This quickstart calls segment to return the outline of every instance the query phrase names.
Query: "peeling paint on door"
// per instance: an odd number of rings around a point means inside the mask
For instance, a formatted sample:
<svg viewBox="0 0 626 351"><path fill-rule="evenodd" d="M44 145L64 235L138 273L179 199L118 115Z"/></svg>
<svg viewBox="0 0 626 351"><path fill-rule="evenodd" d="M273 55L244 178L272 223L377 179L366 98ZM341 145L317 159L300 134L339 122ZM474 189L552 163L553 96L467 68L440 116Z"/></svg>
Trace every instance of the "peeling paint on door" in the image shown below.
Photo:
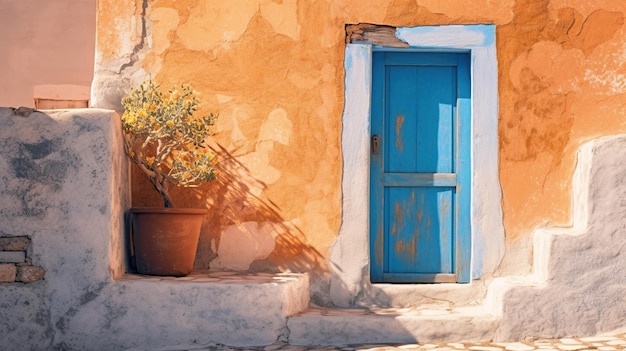
<svg viewBox="0 0 626 351"><path fill-rule="evenodd" d="M404 147L403 143L402 128L404 122L405 116L401 115L397 115L399 116L396 116L395 127L395 144L396 148L400 151L403 151Z"/></svg>

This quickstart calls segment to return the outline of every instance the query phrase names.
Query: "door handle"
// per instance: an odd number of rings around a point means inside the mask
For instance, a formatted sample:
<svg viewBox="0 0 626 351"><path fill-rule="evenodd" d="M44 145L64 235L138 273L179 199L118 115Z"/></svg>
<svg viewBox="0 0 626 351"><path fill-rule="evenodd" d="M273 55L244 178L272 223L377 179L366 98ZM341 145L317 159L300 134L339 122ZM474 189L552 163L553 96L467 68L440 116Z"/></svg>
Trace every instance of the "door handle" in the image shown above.
<svg viewBox="0 0 626 351"><path fill-rule="evenodd" d="M377 135L373 135L372 140L372 148L373 154L378 154L379 152L379 136Z"/></svg>

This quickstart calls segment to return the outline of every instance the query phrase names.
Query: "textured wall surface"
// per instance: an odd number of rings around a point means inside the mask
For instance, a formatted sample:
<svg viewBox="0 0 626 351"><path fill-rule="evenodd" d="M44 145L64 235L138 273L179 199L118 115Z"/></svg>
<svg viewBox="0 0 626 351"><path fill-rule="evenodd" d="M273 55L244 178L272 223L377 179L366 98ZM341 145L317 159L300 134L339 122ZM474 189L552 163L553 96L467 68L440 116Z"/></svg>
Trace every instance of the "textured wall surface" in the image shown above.
<svg viewBox="0 0 626 351"><path fill-rule="evenodd" d="M499 290L494 286L493 291L503 295L501 306L502 319L496 338L519 339L527 336L584 335L623 327L626 310L626 235L625 201L626 191L623 180L626 175L626 137L622 135L602 138L584 145L580 151L574 179L573 225L569 228L544 228L534 233L534 274L527 278L535 279L536 284L521 284L507 291Z"/></svg>
<svg viewBox="0 0 626 351"><path fill-rule="evenodd" d="M182 82L190 83L203 94L202 111L220 112L215 142L222 155L220 180L196 191L175 193L178 206L206 206L213 210L204 227L196 264L197 268L288 269L317 272L314 281L328 271L329 248L338 235L341 222L342 132L341 119L344 103L345 24L368 23L402 27L456 24L495 24L498 66L499 120L499 179L502 189L502 212L508 253L522 252L505 258L503 273L531 270L529 244L533 229L541 225L568 225L571 221L571 179L575 163L575 151L585 141L626 130L623 117L626 99L624 93L624 16L626 4L619 0L563 0L504 1L472 0L461 6L443 1L385 0L372 5L361 1L337 1L260 0L237 4L221 1L142 1L99 0L94 102L95 106L119 109L119 98L132 86L149 76L166 86ZM133 205L158 204L158 198L138 175L133 180ZM235 242L245 242L247 247L241 250ZM324 283L313 290L326 290Z"/></svg>
<svg viewBox="0 0 626 351"><path fill-rule="evenodd" d="M128 203L127 160L123 153L119 118L113 111L93 109L52 111L47 114L26 109L0 108L0 237L31 237L30 258L33 264L47 269L44 279L34 282L0 282L0 350L125 350L133 348L151 350L183 345L190 347L220 342L235 345L264 345L273 343L282 335L287 316L305 308L310 300L307 275L283 274L243 278L229 274L192 280L187 277L178 280L124 275L125 249L123 219Z"/></svg>
<svg viewBox="0 0 626 351"><path fill-rule="evenodd" d="M2 314L0 329L4 348L12 347L38 349L48 349L54 338L59 336L67 320L76 313L79 307L90 301L103 282L123 273L123 245L122 234L124 209L127 203L128 193L125 186L126 162L122 152L118 120L112 111L92 110L61 111L48 115L27 109L0 108L0 178L3 184L0 188L0 237L31 237L30 259L33 265L42 267L47 271L43 280L27 284L18 282L0 284Z"/></svg>

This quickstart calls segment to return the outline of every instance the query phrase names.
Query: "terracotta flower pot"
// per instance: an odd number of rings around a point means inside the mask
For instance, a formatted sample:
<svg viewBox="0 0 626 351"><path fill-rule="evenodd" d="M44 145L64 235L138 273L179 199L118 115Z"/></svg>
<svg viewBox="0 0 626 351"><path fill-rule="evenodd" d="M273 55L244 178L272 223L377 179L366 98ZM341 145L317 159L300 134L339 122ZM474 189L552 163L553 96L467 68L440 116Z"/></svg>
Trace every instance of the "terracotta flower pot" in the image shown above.
<svg viewBox="0 0 626 351"><path fill-rule="evenodd" d="M171 208L130 208L132 223L132 236L137 273L152 275L184 276L192 272L203 217L207 213L207 209Z"/></svg>

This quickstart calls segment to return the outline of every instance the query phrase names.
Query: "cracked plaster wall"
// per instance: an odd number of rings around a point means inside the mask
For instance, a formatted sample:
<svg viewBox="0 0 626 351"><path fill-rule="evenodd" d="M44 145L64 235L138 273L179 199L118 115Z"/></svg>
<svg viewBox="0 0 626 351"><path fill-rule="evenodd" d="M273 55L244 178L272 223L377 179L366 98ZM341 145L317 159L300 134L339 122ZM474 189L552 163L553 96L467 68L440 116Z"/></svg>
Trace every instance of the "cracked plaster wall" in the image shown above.
<svg viewBox="0 0 626 351"><path fill-rule="evenodd" d="M570 190L576 150L584 142L600 136L625 132L624 57L626 32L623 25L626 3L619 0L589 1L585 0L467 1L463 7L435 0L385 0L374 6L358 1L334 1L262 0L233 4L222 1L143 1L99 0L96 63L92 101L95 106L119 109L119 98L133 85L150 76L166 86L182 82L191 83L203 96L202 112L219 111L215 144L222 156L220 180L193 192L181 191L174 194L179 206L206 206L213 210L204 223L196 267L287 269L318 272L313 281L324 282L329 250L340 229L342 179L341 118L344 101L343 69L346 23L372 23L401 27L456 24L496 24L499 85L499 178L502 189L502 207L507 249L501 273L530 270L529 238L533 229L541 225L566 225L570 223ZM135 171L133 179L133 205L158 204L158 198ZM236 238L250 249L241 250L230 242ZM313 290L324 292L327 287L322 283Z"/></svg>

